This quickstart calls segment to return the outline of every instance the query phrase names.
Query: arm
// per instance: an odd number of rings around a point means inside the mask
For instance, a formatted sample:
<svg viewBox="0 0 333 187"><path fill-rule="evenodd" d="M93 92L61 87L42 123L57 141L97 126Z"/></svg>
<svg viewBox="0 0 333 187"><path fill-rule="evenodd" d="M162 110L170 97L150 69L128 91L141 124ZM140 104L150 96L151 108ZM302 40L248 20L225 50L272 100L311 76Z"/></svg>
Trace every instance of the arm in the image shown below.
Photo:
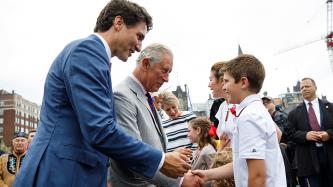
<svg viewBox="0 0 333 187"><path fill-rule="evenodd" d="M162 158L162 152L151 147L136 139L131 137L118 127L114 114L114 102L112 94L112 88L109 67L107 58L103 51L105 50L102 45L92 40L88 40L78 45L71 53L63 67L62 71L64 75L64 80L69 99L78 121L82 135L86 141L97 150L106 155L111 157L124 166L140 173L148 178L152 178L157 171Z"/></svg>
<svg viewBox="0 0 333 187"><path fill-rule="evenodd" d="M7 184L5 184L3 173L3 167L1 167L6 165L6 164L4 160L5 160L5 156L9 157L7 156L9 155L5 154L1 156L0 159L0 186L5 187L7 187Z"/></svg>
<svg viewBox="0 0 333 187"><path fill-rule="evenodd" d="M265 165L265 161L264 160L254 159L247 159L246 162L247 162L248 170L248 187L265 187L266 173Z"/></svg>
<svg viewBox="0 0 333 187"><path fill-rule="evenodd" d="M278 142L280 142L282 136L282 132L278 126L277 125L276 123L275 126L277 134Z"/></svg>
<svg viewBox="0 0 333 187"><path fill-rule="evenodd" d="M119 125L131 136L141 140L146 137L145 141L153 145L152 141L159 140L158 138L148 140L153 137L147 137L146 133L147 129L152 129L151 136L155 136L153 131L154 127L153 121L150 122L151 119L148 112L148 120L144 120L139 116L144 116L142 109L136 102L136 95L127 90L127 86L121 85L122 88L118 89L114 94L115 101L115 105L117 109L116 114ZM180 178L176 179L172 179L164 175L160 172L157 172L153 179L147 181L158 186L179 186ZM166 160L169 160L169 157L179 158L177 157L182 155L179 153L166 153L165 156ZM178 165L178 160L175 159L173 163L168 166L168 162L164 163L164 167L169 167L171 168ZM178 172L176 170L169 173L173 175ZM121 170L125 170L125 168L118 168ZM187 172L187 170L184 170L183 173ZM149 126L150 123L153 126ZM128 170L124 172L129 172Z"/></svg>
<svg viewBox="0 0 333 187"><path fill-rule="evenodd" d="M323 105L324 105L324 109L322 109L322 111L327 113L325 115L327 123L328 124L325 131L323 131L320 133L322 142L323 141L329 141L331 143L333 140L333 104L328 102L324 102Z"/></svg>
<svg viewBox="0 0 333 187"><path fill-rule="evenodd" d="M233 175L233 163L228 163L228 164L215 168L207 170L195 170L191 172L196 175L197 175L201 178L202 178L204 182L213 180L217 180L232 177Z"/></svg>
<svg viewBox="0 0 333 187"><path fill-rule="evenodd" d="M302 127L307 124L302 124L304 125L300 127L299 127L298 123L305 123L304 120L305 119L299 119L301 118L297 115L301 115L297 113L302 112L297 108L295 109L289 113L288 118L289 132L287 140L288 138L298 144L306 144L310 141L316 141L320 140L320 134L315 131L307 131Z"/></svg>

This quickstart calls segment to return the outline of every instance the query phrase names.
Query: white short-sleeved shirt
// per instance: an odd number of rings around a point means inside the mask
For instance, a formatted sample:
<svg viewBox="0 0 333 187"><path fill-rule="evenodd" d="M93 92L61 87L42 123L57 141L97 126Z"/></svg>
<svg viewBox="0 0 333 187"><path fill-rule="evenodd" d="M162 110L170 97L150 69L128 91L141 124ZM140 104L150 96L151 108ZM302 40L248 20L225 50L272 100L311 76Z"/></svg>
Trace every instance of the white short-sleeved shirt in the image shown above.
<svg viewBox="0 0 333 187"><path fill-rule="evenodd" d="M265 159L266 175L266 187L287 187L284 163L277 138L277 136L275 124L267 110L262 103L262 100L258 94L247 96L240 104L235 111L237 115L234 119L236 129L234 131L232 144L233 150L233 163L235 183L237 187L246 187L248 182L248 176L247 159Z"/></svg>
<svg viewBox="0 0 333 187"><path fill-rule="evenodd" d="M232 140L232 134L235 129L234 120L233 121L234 115L230 112L230 108L234 107L233 106L233 104L227 104L227 103L225 100L220 106L218 111L215 116L219 121L219 123L217 129L217 135L220 137L222 133L222 132L226 133L231 140Z"/></svg>

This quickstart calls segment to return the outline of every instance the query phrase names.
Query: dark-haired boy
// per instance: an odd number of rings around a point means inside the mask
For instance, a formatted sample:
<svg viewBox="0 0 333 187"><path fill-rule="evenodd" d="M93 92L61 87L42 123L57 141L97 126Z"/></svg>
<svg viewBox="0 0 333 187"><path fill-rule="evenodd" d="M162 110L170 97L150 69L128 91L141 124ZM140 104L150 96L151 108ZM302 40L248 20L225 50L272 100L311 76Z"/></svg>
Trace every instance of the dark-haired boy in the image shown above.
<svg viewBox="0 0 333 187"><path fill-rule="evenodd" d="M261 187L265 186L272 187L282 187L286 186L286 181L284 165L278 142L276 126L267 110L262 103L261 97L258 94L261 90L265 75L264 67L258 59L251 55L241 55L229 61L223 68L224 76L224 88L229 97L229 103L235 104L239 104L236 110L235 123L235 130L233 133L232 145L233 153L233 163L214 169L204 171L192 172L202 176L206 180L226 178L234 175L236 186L241 187L245 186L252 187Z"/></svg>

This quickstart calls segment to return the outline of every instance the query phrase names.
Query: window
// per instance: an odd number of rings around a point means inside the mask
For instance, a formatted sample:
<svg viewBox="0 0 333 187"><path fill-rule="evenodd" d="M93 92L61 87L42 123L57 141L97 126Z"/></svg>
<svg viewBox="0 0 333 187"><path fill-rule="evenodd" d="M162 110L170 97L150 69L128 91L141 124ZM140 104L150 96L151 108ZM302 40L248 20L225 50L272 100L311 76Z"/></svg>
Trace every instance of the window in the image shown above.
<svg viewBox="0 0 333 187"><path fill-rule="evenodd" d="M3 133L3 127L0 127L0 133Z"/></svg>
<svg viewBox="0 0 333 187"><path fill-rule="evenodd" d="M0 124L3 124L3 118L0 118Z"/></svg>
<svg viewBox="0 0 333 187"><path fill-rule="evenodd" d="M0 109L0 115L3 115L4 114L4 110L2 109Z"/></svg>
<svg viewBox="0 0 333 187"><path fill-rule="evenodd" d="M4 101L0 101L0 106L4 106Z"/></svg>

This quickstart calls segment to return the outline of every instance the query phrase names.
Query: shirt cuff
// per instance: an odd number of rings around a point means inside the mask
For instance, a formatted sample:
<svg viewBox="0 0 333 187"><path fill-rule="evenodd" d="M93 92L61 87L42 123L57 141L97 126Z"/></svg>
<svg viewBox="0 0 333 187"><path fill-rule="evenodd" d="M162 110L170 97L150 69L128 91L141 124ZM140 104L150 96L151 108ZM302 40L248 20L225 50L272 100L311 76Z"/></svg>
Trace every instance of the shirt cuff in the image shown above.
<svg viewBox="0 0 333 187"><path fill-rule="evenodd" d="M159 171L162 167L164 163L165 159L165 154L166 153L162 152L162 157L157 171Z"/></svg>
<svg viewBox="0 0 333 187"><path fill-rule="evenodd" d="M177 187L181 187L184 179L184 177L181 177L179 184L179 186Z"/></svg>

